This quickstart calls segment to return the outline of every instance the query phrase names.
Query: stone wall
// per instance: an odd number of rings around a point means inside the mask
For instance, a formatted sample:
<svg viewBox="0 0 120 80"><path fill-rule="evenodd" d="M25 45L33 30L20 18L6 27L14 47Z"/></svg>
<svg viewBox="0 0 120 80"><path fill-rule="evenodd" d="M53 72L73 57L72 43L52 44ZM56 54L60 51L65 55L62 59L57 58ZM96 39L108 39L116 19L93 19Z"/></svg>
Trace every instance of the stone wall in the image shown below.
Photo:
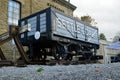
<svg viewBox="0 0 120 80"><path fill-rule="evenodd" d="M16 0L19 1L21 4L21 16L22 18L34 13L44 9L50 7L50 6L55 8L63 12L68 15L72 16L73 14L73 10L69 8L68 8L64 5L57 2L53 0Z"/></svg>
<svg viewBox="0 0 120 80"><path fill-rule="evenodd" d="M7 32L8 27L8 23L7 25L8 21L8 17L7 19L8 15L8 0L0 0L0 34L5 33L3 32Z"/></svg>
<svg viewBox="0 0 120 80"><path fill-rule="evenodd" d="M15 0L21 3L21 18L23 18L27 16L29 16L29 15L44 9L50 7L50 6L55 8L62 12L63 12L68 15L72 16L73 14L73 10L65 6L67 5L59 3L59 0L58 1L56 0ZM8 0L0 0L0 34L4 33L4 32L8 31Z"/></svg>
<svg viewBox="0 0 120 80"><path fill-rule="evenodd" d="M63 12L68 15L72 16L73 14L73 9L71 9L65 6L67 5L59 3L60 0L15 0L21 3L21 18L23 18L37 12L46 8L50 7L50 6L55 8L62 12ZM8 31L8 0L0 0L0 34L1 34ZM1 46L0 46L7 57L10 59L11 56L12 58L13 54L13 49L14 51L13 46L14 46L11 42L10 40L9 42ZM63 2L64 4L64 1Z"/></svg>

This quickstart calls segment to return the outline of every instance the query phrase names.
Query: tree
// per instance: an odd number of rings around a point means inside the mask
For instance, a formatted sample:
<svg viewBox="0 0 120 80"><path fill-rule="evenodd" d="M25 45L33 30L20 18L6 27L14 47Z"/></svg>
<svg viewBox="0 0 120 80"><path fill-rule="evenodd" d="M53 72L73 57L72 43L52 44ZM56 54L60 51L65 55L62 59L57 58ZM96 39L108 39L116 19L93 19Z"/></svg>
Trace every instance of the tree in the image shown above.
<svg viewBox="0 0 120 80"><path fill-rule="evenodd" d="M100 33L100 40L106 40L106 37L105 37L104 33Z"/></svg>
<svg viewBox="0 0 120 80"><path fill-rule="evenodd" d="M113 39L113 42L117 42L120 41L120 32L117 32Z"/></svg>
<svg viewBox="0 0 120 80"><path fill-rule="evenodd" d="M81 21L82 21L90 25L95 25L98 24L94 21L96 20L94 19L90 16L88 15L84 15L86 16L81 16Z"/></svg>

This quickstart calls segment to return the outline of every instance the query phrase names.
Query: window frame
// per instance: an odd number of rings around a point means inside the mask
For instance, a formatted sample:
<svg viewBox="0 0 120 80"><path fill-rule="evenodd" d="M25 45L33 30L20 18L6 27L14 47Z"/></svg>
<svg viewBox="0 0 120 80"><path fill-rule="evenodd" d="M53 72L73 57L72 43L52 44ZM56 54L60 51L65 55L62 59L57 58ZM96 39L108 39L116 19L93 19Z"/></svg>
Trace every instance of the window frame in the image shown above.
<svg viewBox="0 0 120 80"><path fill-rule="evenodd" d="M17 19L13 16L11 18L9 15L10 13L9 12L11 12L15 14L18 16L19 14L19 17L18 22L20 18L21 20L21 2L14 0L8 0L8 21L8 25L11 25L12 22L13 24L13 20ZM19 13L16 14L14 11L14 10L11 9L12 11L9 10L9 7L12 7L17 8L15 6L11 6L9 5L9 1L12 1L18 4L19 4ZM11 23L9 21L9 19L12 19ZM17 25L18 27L19 23L19 21ZM14 25L16 25L15 23Z"/></svg>

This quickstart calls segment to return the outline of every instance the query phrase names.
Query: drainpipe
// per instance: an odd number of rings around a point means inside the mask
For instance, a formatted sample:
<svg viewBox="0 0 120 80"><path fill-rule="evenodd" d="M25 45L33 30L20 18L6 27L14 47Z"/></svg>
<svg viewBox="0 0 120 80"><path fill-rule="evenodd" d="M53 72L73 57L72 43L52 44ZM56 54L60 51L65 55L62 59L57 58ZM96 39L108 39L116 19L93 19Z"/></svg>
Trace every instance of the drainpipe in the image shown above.
<svg viewBox="0 0 120 80"><path fill-rule="evenodd" d="M32 0L30 0L30 14L32 14Z"/></svg>

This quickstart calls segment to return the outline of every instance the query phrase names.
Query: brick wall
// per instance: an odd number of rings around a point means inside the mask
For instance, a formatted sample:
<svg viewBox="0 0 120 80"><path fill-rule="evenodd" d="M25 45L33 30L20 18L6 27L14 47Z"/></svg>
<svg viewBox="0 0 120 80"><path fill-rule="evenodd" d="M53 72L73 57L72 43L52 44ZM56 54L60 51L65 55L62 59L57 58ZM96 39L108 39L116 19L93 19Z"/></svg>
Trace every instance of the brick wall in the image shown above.
<svg viewBox="0 0 120 80"><path fill-rule="evenodd" d="M8 27L8 23L7 25L8 19L7 20L8 15L8 0L0 0L0 34L1 34L7 31Z"/></svg>
<svg viewBox="0 0 120 80"><path fill-rule="evenodd" d="M55 0L15 0L18 1L21 3L21 18L28 16L29 16L29 15L44 9L49 7L51 6L63 12L68 15L72 16L73 14L73 10L72 10L68 8L64 6L66 5L58 4L60 3L53 1ZM8 31L8 0L0 0L0 34L1 34ZM11 56L11 60L13 55L13 50L15 49L11 48L15 45L11 44L11 41L7 43L1 46L0 46L7 57L10 59Z"/></svg>
<svg viewBox="0 0 120 80"><path fill-rule="evenodd" d="M51 6L63 12L68 15L72 16L73 14L73 10L70 9L61 4L58 4L60 3L53 1L55 0L16 0L19 1L21 4L21 18L25 17L33 13L37 12L46 8L50 6ZM0 34L4 33L4 32L8 31L8 23L7 25L8 21L8 0L0 0Z"/></svg>
<svg viewBox="0 0 120 80"><path fill-rule="evenodd" d="M51 6L63 12L68 15L72 16L73 14L73 10L70 9L66 7L65 6L58 3L52 0L16 0L20 2L21 2L22 6L21 4L22 8L21 6L21 14L22 12L21 16L22 18L31 14L39 11L49 7Z"/></svg>

